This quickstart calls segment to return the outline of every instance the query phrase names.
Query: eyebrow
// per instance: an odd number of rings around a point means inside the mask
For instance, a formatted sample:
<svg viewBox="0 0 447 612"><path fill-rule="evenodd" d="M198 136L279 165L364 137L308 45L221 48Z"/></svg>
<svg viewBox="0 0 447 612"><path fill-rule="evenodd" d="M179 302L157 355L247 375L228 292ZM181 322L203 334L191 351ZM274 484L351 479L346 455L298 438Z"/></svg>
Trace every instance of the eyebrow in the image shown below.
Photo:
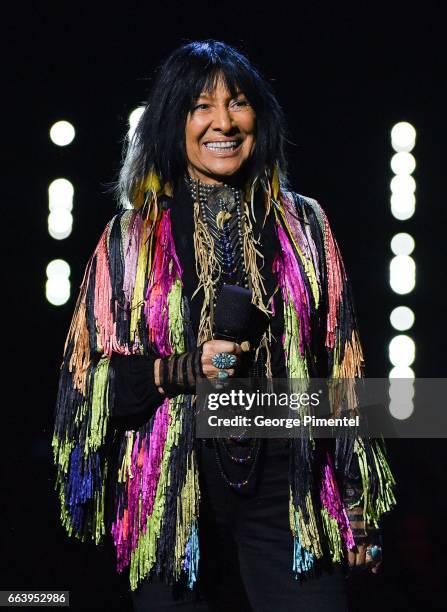
<svg viewBox="0 0 447 612"><path fill-rule="evenodd" d="M208 98L208 99L212 97L212 95L208 94L210 93L202 92L198 97L197 99L204 98ZM245 95L244 92L240 91L235 93L237 94L236 95L231 97L231 99L233 99L238 97L242 95Z"/></svg>

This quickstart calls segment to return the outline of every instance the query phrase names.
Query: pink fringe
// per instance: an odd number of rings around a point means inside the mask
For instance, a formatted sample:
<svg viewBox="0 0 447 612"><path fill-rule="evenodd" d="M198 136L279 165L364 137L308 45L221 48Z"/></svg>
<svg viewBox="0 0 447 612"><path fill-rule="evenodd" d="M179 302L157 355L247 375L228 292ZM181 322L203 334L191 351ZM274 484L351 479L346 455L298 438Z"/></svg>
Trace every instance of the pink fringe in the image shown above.
<svg viewBox="0 0 447 612"><path fill-rule="evenodd" d="M165 401L156 412L152 432L140 439L139 431L136 434L132 450L130 471L133 478L127 477L127 494L121 502L118 510L116 522L112 526L111 531L117 551L117 568L120 573L130 562L131 553L137 548L140 533L145 533L147 528L147 519L153 512L155 497L160 476L161 463L165 446L170 419L169 410L169 399ZM140 510L140 498L141 500L141 513Z"/></svg>
<svg viewBox="0 0 447 612"><path fill-rule="evenodd" d="M323 506L327 511L330 517L336 520L339 528L339 531L348 549L352 549L355 544L346 510L341 498L335 476L332 460L330 454L326 452L327 462L324 468L324 474L321 482L320 497Z"/></svg>
<svg viewBox="0 0 447 612"><path fill-rule="evenodd" d="M170 209L164 212L156 230L156 242L151 281L147 292L145 304L145 314L147 319L150 336L150 340L161 357L169 356L173 351L169 341L169 327L167 298L170 290L176 279L182 277L182 269L175 250L170 217Z"/></svg>
<svg viewBox="0 0 447 612"><path fill-rule="evenodd" d="M282 257L276 257L273 266L274 270L277 274L279 284L281 288L284 301L288 304L289 292L299 319L300 349L301 355L304 356L304 346L310 342L310 298L295 255L289 240L283 228L278 224L278 236L281 247Z"/></svg>
<svg viewBox="0 0 447 612"><path fill-rule="evenodd" d="M112 315L111 304L112 290L110 276L107 246L107 231L104 233L96 251L96 266L95 285L94 314L99 332L100 344L105 355L111 356L115 338L116 330Z"/></svg>

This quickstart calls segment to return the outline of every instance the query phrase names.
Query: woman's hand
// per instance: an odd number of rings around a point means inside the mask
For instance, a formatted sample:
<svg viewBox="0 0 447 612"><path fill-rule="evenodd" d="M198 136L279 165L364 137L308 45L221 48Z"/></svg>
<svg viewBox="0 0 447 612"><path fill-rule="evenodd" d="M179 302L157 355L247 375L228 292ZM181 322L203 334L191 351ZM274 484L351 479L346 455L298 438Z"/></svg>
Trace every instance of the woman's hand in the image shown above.
<svg viewBox="0 0 447 612"><path fill-rule="evenodd" d="M201 365L203 373L206 378L213 379L218 378L218 373L224 371L228 373L228 376L234 376L235 371L235 367L227 369L222 369L216 368L212 362L212 358L218 353L227 353L236 356L236 367L238 363L238 358L242 351L241 347L236 343L223 340L212 340L204 343L202 346ZM157 359L154 363L154 380L159 392L165 395L165 391L161 385L161 378L162 378L160 370L161 364L161 359Z"/></svg>
<svg viewBox="0 0 447 612"><path fill-rule="evenodd" d="M224 352L235 356L237 360L235 366L237 365L240 356L242 352L240 345L234 342L223 340L212 340L204 343L202 347L202 355L201 360L203 373L207 379L214 379L218 377L218 373L223 371L227 372L229 376L234 376L235 371L235 367L227 369L220 369L215 367L212 362L212 359L216 354Z"/></svg>
<svg viewBox="0 0 447 612"><path fill-rule="evenodd" d="M365 541L356 544L356 549L348 552L348 562L350 570L358 571L370 569L372 573L376 574L379 572L382 559L381 550L379 546L380 554L374 558L372 554L372 549L377 538L377 530L370 530L365 537ZM365 525L363 515L363 508L357 507L349 510L350 525L353 530L365 530Z"/></svg>

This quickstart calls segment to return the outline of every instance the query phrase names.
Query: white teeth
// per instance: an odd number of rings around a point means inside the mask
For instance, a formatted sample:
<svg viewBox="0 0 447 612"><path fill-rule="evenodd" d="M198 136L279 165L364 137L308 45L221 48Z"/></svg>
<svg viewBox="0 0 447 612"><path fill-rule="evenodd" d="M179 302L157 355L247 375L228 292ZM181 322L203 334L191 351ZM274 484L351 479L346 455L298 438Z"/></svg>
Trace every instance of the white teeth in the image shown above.
<svg viewBox="0 0 447 612"><path fill-rule="evenodd" d="M217 142L213 142L205 143L205 146L209 149L213 150L226 149L231 149L236 147L239 145L239 141L231 141L223 142L215 141Z"/></svg>

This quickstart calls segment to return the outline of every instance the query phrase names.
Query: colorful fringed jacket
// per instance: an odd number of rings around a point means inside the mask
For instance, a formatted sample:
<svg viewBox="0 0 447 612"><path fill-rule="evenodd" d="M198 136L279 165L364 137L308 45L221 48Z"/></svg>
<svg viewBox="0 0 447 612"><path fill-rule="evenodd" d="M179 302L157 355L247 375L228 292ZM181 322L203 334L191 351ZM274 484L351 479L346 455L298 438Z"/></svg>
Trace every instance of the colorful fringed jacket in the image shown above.
<svg viewBox="0 0 447 612"><path fill-rule="evenodd" d="M176 252L171 225L171 210L163 205L161 185L148 181L133 208L120 211L107 225L88 263L66 342L58 390L53 448L57 475L56 484L61 506L61 520L69 535L100 544L106 535L112 537L116 548L118 572L128 568L132 590L146 577L157 575L170 583L186 579L191 589L197 578L200 546L199 511L200 495L193 395L182 395L166 400L140 428L128 430L115 427L113 420L113 369L109 367L112 353L174 355L188 350L185 336L182 267ZM327 357L329 379L362 377L363 359L348 281L340 254L325 213L315 200L282 190L274 181L262 190L266 213L274 216L278 248L273 265L284 306L284 331L282 339L288 378L308 378L313 369L316 320ZM346 510L355 505L362 505L367 526L378 526L380 517L395 504L393 489L395 483L386 459L383 440L356 438L350 442L335 440L333 452L318 453L318 441L294 440L291 449L290 489L291 567L295 575L311 570L316 560L326 554L336 563L355 545ZM361 477L358 498L351 504L346 503L344 492L349 483L350 466L356 459ZM250 240L250 193L244 203L245 240ZM201 320L201 341L210 339L210 326ZM117 448L117 462L110 459L110 447ZM254 291L254 302L261 306L260 291Z"/></svg>

